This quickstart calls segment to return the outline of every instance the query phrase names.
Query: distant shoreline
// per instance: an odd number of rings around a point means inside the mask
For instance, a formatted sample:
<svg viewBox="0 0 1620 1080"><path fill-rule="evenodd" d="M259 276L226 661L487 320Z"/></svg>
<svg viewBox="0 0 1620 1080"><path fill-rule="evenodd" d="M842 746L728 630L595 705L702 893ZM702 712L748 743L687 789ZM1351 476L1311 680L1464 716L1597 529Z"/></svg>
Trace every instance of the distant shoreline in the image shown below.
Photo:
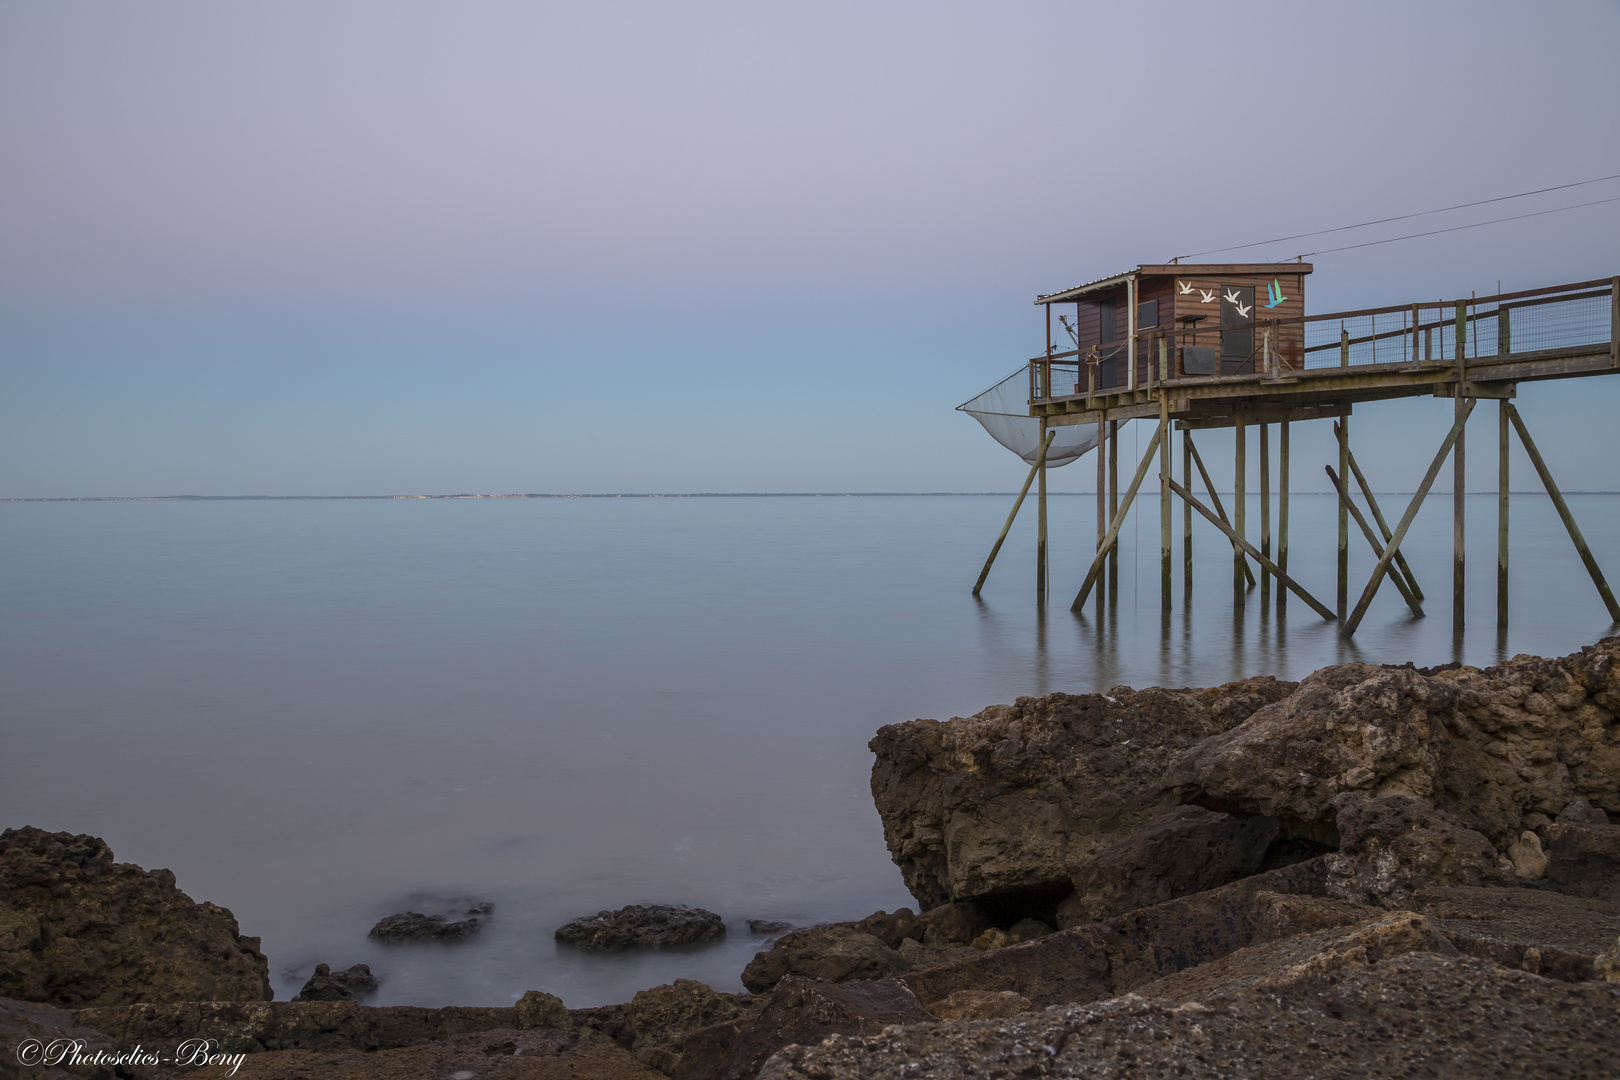
<svg viewBox="0 0 1620 1080"><path fill-rule="evenodd" d="M560 493L345 495L182 495L136 496L24 497L0 497L0 503L199 501L329 501L515 499L619 499L706 498L853 498L876 497L1005 497L1018 495L1015 491L941 492L705 492L681 493ZM1096 498L1093 492L1050 492L1048 498ZM1334 497L1332 492L1296 492L1291 497ZM1566 495L1620 494L1615 491L1565 491ZM1514 496L1545 495L1543 490L1510 491ZM1496 498L1496 491L1470 493L1473 497ZM1381 492L1376 495L1411 495L1411 492ZM1438 496L1450 492L1433 492Z"/></svg>

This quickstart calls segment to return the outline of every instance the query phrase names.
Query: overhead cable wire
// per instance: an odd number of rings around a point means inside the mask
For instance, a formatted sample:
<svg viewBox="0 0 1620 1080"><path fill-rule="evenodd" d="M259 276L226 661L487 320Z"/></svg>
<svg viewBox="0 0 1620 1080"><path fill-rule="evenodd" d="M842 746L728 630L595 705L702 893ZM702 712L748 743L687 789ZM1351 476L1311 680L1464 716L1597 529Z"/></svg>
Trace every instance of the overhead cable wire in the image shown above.
<svg viewBox="0 0 1620 1080"><path fill-rule="evenodd" d="M1620 178L1620 173L1607 176L1488 199L1464 203L1437 209L1401 215L1323 230L1314 231L1257 242L1208 250L1176 257L1180 259L1198 258L1202 256L1314 236L1323 235L1441 213L1593 184Z"/></svg>
<svg viewBox="0 0 1620 1080"><path fill-rule="evenodd" d="M1614 196L1606 199L1495 219L1452 227L1428 231L1301 254L1297 258L1301 259L1317 255L1338 252L1379 245L1402 240L1459 231L1487 225L1551 214L1576 209L1620 201L1620 196Z"/></svg>

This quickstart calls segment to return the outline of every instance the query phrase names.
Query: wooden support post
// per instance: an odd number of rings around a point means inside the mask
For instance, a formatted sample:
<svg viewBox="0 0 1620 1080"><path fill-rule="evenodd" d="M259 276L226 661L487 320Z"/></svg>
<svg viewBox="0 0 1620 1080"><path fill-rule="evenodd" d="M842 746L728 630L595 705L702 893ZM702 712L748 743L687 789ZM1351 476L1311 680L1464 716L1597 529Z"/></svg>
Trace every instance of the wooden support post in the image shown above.
<svg viewBox="0 0 1620 1080"><path fill-rule="evenodd" d="M1214 508L1223 523L1231 524L1226 511L1197 450L1196 445L1192 443L1190 431L1184 431L1184 437L1190 449L1192 457ZM1245 559L1243 569L1248 587L1252 589L1255 583L1253 575ZM1234 550L1241 555L1241 549L1234 544Z"/></svg>
<svg viewBox="0 0 1620 1080"><path fill-rule="evenodd" d="M1162 439L1166 437L1166 423L1162 421L1157 427L1148 447L1141 460L1130 485L1124 496L1120 509L1112 516L1105 540L1105 548L1115 547L1120 529ZM1099 551L1087 573L1081 587L1071 607L1071 611L1078 611L1082 607L1089 592L1099 577L1103 560L1103 552Z"/></svg>
<svg viewBox="0 0 1620 1080"><path fill-rule="evenodd" d="M1383 553L1379 539L1351 499L1340 477L1335 474L1331 466L1323 466L1339 498L1359 527L1376 555ZM1415 617L1424 618L1424 613L1416 598L1412 595L1401 575L1392 572L1389 576Z"/></svg>
<svg viewBox="0 0 1620 1080"><path fill-rule="evenodd" d="M1505 402L1509 417L1543 484L1554 504L1613 621L1620 622L1620 607L1587 545L1564 499L1527 430L1517 409L1509 402Z"/></svg>
<svg viewBox="0 0 1620 1080"><path fill-rule="evenodd" d="M1360 599L1341 631L1342 636L1351 636L1364 616L1403 539L1468 417L1477 402L1473 399L1468 399L1462 413L1442 443L1417 491L1387 544Z"/></svg>
<svg viewBox="0 0 1620 1080"><path fill-rule="evenodd" d="M1010 513L988 557L973 589L973 596L978 596L1007 537L1022 504L1039 471L1043 469L1048 448L1056 433L1053 431L1048 433L1038 453L1037 459L1023 485L1017 497Z"/></svg>
<svg viewBox="0 0 1620 1080"><path fill-rule="evenodd" d="M1420 313L1418 304L1414 303L1412 307L1412 362L1416 365L1420 360L1420 336L1419 331Z"/></svg>
<svg viewBox="0 0 1620 1080"><path fill-rule="evenodd" d="M1096 448L1097 460L1097 489L1096 493L1097 525L1096 534L1097 552L1102 553L1104 549L1103 544L1108 522L1106 457L1110 442L1108 435L1109 425L1106 420L1106 410L1100 410L1097 424L1098 444ZM1098 615L1100 620L1102 614L1104 601L1104 590L1098 589Z"/></svg>
<svg viewBox="0 0 1620 1080"><path fill-rule="evenodd" d="M1466 458L1465 431L1459 428L1453 453L1454 483L1453 514L1453 636L1462 635L1465 625L1465 522ZM1454 401L1455 415L1460 420L1464 413L1465 402L1463 389L1466 384L1466 363L1465 342L1467 334L1467 301L1458 300L1456 304L1457 322L1456 341L1457 389Z"/></svg>
<svg viewBox="0 0 1620 1080"><path fill-rule="evenodd" d="M1340 346L1340 367L1346 367L1350 366L1349 355L1349 336L1347 331L1341 327Z"/></svg>
<svg viewBox="0 0 1620 1080"><path fill-rule="evenodd" d="M1046 456L1042 452L1038 457L1038 505L1037 528L1037 563L1036 572L1037 604L1044 607L1047 599L1048 558L1047 495L1047 479ZM1042 451L1046 448L1049 440L1046 421L1042 418Z"/></svg>
<svg viewBox="0 0 1620 1080"><path fill-rule="evenodd" d="M1281 586L1292 590L1326 620L1332 621L1335 617L1333 613L1265 557L1223 520L1203 505L1183 486L1172 481L1172 490L1229 537L1235 545L1255 558L1265 570L1276 576Z"/></svg>
<svg viewBox="0 0 1620 1080"><path fill-rule="evenodd" d="M1612 279L1611 288L1611 334L1610 353L1611 367L1620 368L1620 275Z"/></svg>
<svg viewBox="0 0 1620 1080"><path fill-rule="evenodd" d="M1355 479L1369 507L1384 543L1389 543L1391 532L1374 495L1352 452L1346 446L1346 457L1352 475ZM1411 594L1421 602L1425 597L1401 552L1397 549L1393 565L1402 574ZM1334 428L1336 438L1342 441L1346 439L1346 434L1336 421Z"/></svg>
<svg viewBox="0 0 1620 1080"><path fill-rule="evenodd" d="M1348 517L1344 504L1340 502L1338 510L1337 585L1337 610L1339 618L1344 618L1348 605ZM1349 406L1343 406L1341 410L1339 425L1340 432L1339 475L1347 475L1349 454L1348 433Z"/></svg>
<svg viewBox="0 0 1620 1080"><path fill-rule="evenodd" d="M1279 423L1279 472L1278 485L1279 505L1277 566L1286 574L1288 563L1289 498L1290 481L1289 472L1289 422L1284 420ZM1277 593L1277 609L1279 616L1285 613L1288 589L1279 589Z"/></svg>
<svg viewBox="0 0 1620 1080"><path fill-rule="evenodd" d="M1241 541L1246 535L1245 527L1246 511L1246 433L1242 405L1235 407L1235 453L1233 527L1235 536ZM1241 609L1245 605L1246 597L1243 550L1241 543L1234 549L1234 606Z"/></svg>
<svg viewBox="0 0 1620 1080"><path fill-rule="evenodd" d="M1500 356L1505 356L1511 354L1511 308L1505 305L1500 305L1498 309L1497 345L1496 354Z"/></svg>
<svg viewBox="0 0 1620 1080"><path fill-rule="evenodd" d="M1110 522L1119 511L1118 444L1120 425L1119 421L1110 421L1109 454L1109 494L1108 505ZM1117 602L1119 595L1118 579L1119 557L1117 538L1108 545L1108 586L1107 591L1110 603Z"/></svg>
<svg viewBox="0 0 1620 1080"><path fill-rule="evenodd" d="M1269 425L1263 423L1259 425L1260 475L1260 526L1261 534L1260 551L1269 559L1272 554L1271 542L1270 495ZM1261 601L1262 607L1270 607L1271 575L1263 569L1260 576Z"/></svg>
<svg viewBox="0 0 1620 1080"><path fill-rule="evenodd" d="M1173 582L1171 529L1172 507L1170 490L1171 474L1169 396L1160 390L1160 423L1163 434L1159 441L1160 489L1161 591L1161 607L1164 612L1171 611Z"/></svg>
<svg viewBox="0 0 1620 1080"><path fill-rule="evenodd" d="M1510 423L1507 410L1510 403L1505 399L1499 399L1499 479L1498 502L1497 624L1500 629L1506 629L1509 619L1509 481L1510 477L1509 436Z"/></svg>
<svg viewBox="0 0 1620 1080"><path fill-rule="evenodd" d="M1192 513L1192 508L1183 501L1183 565L1184 591L1190 594L1193 580ZM1182 443L1183 485L1190 490L1192 486L1191 474L1192 460L1190 433L1184 429Z"/></svg>

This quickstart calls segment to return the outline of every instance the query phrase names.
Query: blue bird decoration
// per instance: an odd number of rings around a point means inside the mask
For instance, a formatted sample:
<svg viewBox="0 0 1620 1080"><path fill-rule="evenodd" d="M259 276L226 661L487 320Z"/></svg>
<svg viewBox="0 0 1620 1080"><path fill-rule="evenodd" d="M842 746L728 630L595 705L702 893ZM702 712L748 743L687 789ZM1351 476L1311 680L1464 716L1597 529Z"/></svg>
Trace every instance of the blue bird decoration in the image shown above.
<svg viewBox="0 0 1620 1080"><path fill-rule="evenodd" d="M1268 301L1264 306L1269 309L1277 306L1287 299L1281 292L1280 285L1277 279L1274 278L1272 283L1268 287Z"/></svg>

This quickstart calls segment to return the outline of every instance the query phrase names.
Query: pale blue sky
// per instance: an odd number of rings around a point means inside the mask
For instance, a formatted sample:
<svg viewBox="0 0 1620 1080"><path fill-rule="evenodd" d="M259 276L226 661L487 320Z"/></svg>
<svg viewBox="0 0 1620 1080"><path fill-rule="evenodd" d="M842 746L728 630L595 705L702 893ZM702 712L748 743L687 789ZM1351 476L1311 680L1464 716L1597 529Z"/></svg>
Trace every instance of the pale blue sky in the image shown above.
<svg viewBox="0 0 1620 1080"><path fill-rule="evenodd" d="M980 4L88 3L8 1L0 15L0 496L454 492L1010 490L1023 468L954 407L1040 349L1036 294L1182 253L1620 172L1620 4ZM1620 271L1620 203L1318 258L1307 301L1317 311L1606 277ZM1523 388L1519 404L1569 488L1618 489L1620 379ZM1358 411L1354 428L1375 485L1407 488L1443 432L1450 403L1414 401ZM1435 227L1620 193L1616 183L1425 220ZM1060 491L1090 487L1089 460L1053 474ZM1304 430L1296 452L1328 460L1327 433ZM1313 248L1296 242L1244 254L1283 259ZM1301 491L1322 487L1310 459L1294 468ZM1494 482L1490 454L1470 454L1480 485Z"/></svg>

